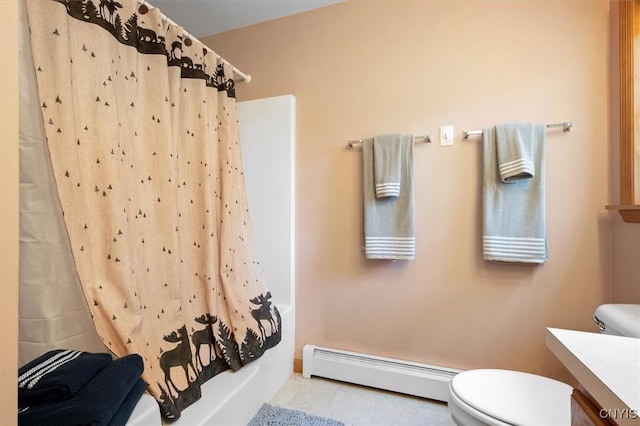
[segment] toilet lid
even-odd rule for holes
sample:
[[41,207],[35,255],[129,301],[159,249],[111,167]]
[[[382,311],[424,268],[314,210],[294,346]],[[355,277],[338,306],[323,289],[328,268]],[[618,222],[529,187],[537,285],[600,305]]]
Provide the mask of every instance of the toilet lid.
[[568,385],[555,380],[540,376],[516,371],[488,369],[466,371],[455,376],[451,383],[451,389],[460,400],[476,410],[496,419],[515,425],[571,425],[570,398],[573,389]]

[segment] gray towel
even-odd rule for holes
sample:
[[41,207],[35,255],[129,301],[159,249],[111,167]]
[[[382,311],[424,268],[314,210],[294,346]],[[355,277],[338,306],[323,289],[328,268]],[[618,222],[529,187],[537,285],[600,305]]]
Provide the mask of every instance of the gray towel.
[[499,172],[496,142],[497,128],[483,129],[484,180],[483,185],[483,254],[485,260],[512,262],[537,263],[544,263],[548,256],[545,216],[545,192],[544,181],[545,169],[544,165],[546,126],[542,124],[534,124],[530,139],[524,143],[531,145],[535,172],[532,178],[508,184],[502,183]]
[[374,161],[374,174],[376,198],[391,197],[397,197],[400,193],[401,159],[401,134],[387,134],[377,136],[373,138]]
[[496,126],[496,138],[497,158],[501,180],[505,183],[510,183],[525,179],[529,179],[535,177],[534,155],[533,151],[534,145],[531,141],[534,136],[534,123],[508,123]]
[[373,139],[365,139],[363,145],[363,175],[364,197],[364,221],[365,253],[367,259],[382,259],[409,260],[415,258],[415,234],[413,164],[413,136],[404,134],[401,138],[400,169],[400,191],[397,197],[376,198],[374,171],[374,152]]

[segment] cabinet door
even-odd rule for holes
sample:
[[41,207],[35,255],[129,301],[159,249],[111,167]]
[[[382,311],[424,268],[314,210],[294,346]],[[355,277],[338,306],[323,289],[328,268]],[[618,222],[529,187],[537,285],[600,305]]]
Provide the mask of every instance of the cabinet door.
[[571,398],[571,426],[611,426],[616,424],[607,418],[603,418],[600,416],[601,408],[579,390],[574,388]]

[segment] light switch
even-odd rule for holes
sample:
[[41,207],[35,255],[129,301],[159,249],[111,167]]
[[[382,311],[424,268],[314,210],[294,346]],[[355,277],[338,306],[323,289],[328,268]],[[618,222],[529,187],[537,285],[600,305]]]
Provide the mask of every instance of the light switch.
[[440,129],[440,145],[443,146],[453,146],[454,144],[454,127],[453,125],[449,125],[447,126],[441,126]]

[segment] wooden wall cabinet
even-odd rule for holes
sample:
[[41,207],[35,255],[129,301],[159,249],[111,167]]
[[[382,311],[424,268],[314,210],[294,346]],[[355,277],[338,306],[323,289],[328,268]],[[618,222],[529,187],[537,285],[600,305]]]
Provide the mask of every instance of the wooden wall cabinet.
[[638,180],[636,173],[640,174],[640,170],[636,170],[635,150],[640,148],[635,146],[635,127],[634,88],[639,83],[635,81],[634,67],[636,48],[634,44],[636,33],[640,34],[640,0],[620,0],[619,5],[619,35],[620,57],[620,204],[605,206],[611,210],[618,210],[625,222],[640,223],[640,200],[636,193],[636,184]]

